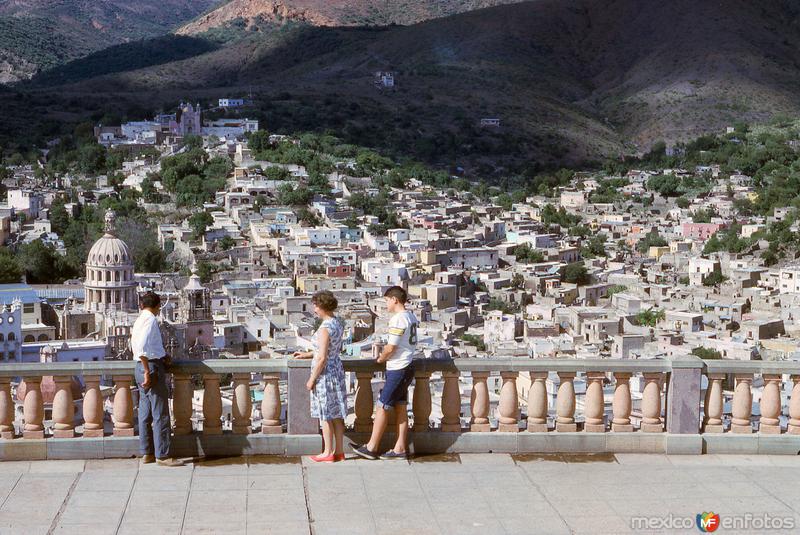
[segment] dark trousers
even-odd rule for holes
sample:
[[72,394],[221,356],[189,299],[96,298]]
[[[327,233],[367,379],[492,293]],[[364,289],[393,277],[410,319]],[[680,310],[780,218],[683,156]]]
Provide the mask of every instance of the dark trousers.
[[139,392],[138,416],[140,445],[140,454],[145,455],[154,455],[160,459],[169,457],[171,425],[169,410],[169,394],[166,377],[166,369],[162,360],[153,360],[148,363],[150,370],[150,386],[146,389],[142,387],[144,376],[142,361],[137,362],[135,370],[135,377]]

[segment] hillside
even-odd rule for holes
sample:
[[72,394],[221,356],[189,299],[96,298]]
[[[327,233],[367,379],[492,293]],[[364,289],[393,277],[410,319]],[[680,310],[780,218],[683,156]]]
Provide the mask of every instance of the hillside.
[[[258,109],[247,111],[272,131],[333,130],[352,142],[384,149],[395,155],[411,155],[439,165],[459,165],[480,173],[534,172],[538,168],[597,159],[647,149],[656,140],[674,141],[717,130],[738,120],[761,122],[779,113],[800,114],[800,35],[797,2],[788,0],[757,4],[745,0],[703,1],[615,0],[601,3],[590,0],[541,0],[489,8],[413,25],[378,28],[335,28],[296,23],[267,25],[268,31],[251,31],[245,26],[197,35],[201,39],[213,35],[222,46],[174,61],[94,78],[81,60],[64,67],[55,78],[39,77],[26,97],[25,111],[61,119],[81,116],[81,99],[86,95],[104,95],[91,101],[96,118],[107,110],[169,108],[183,98],[212,100],[224,95],[254,93]],[[377,90],[372,83],[375,70],[393,70],[398,81],[395,90]],[[480,129],[479,120],[494,116],[503,120],[501,129]],[[53,113],[53,95],[73,105]],[[8,122],[17,113],[10,99]],[[102,53],[92,61],[103,63]]]
[[488,7],[519,2],[521,0],[232,0],[181,27],[177,33],[185,35],[195,35],[236,23],[250,26],[265,22],[303,22],[318,26],[383,26],[392,24],[409,25],[435,18],[442,17]]
[[0,83],[8,83],[28,78],[38,72],[119,43],[162,35],[218,4],[218,0],[137,0],[133,2],[121,0],[0,0]]

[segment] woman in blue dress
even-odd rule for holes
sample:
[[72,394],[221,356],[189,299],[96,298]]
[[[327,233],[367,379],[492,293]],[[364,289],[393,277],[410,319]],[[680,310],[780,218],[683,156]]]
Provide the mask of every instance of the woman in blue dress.
[[324,446],[323,452],[319,455],[310,457],[314,462],[333,462],[344,460],[344,420],[347,414],[347,388],[343,364],[340,357],[344,330],[343,322],[333,314],[339,304],[331,291],[321,291],[313,295],[312,300],[315,314],[323,321],[313,337],[314,351],[294,353],[297,358],[313,358],[310,378],[306,386],[310,392],[311,408],[311,416],[317,418],[321,421]]

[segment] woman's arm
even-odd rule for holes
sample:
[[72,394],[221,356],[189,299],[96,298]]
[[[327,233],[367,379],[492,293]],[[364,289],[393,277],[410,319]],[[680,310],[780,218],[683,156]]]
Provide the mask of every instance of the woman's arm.
[[330,341],[330,336],[327,328],[322,328],[318,334],[318,349],[317,358],[312,366],[311,375],[306,385],[308,390],[312,390],[319,377],[325,368],[328,358],[328,349]]

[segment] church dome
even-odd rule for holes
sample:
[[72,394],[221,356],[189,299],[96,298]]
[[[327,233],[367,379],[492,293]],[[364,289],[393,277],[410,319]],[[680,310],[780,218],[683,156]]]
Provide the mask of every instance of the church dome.
[[128,266],[132,264],[132,258],[128,247],[126,243],[120,239],[110,234],[106,233],[91,248],[87,258],[87,265],[95,267],[105,267]]
[[106,215],[105,219],[106,225],[105,234],[98,240],[95,243],[90,250],[87,259],[87,266],[96,267],[127,267],[133,264],[131,253],[126,243],[122,240],[116,237],[114,233],[115,215],[113,211],[109,211]]

